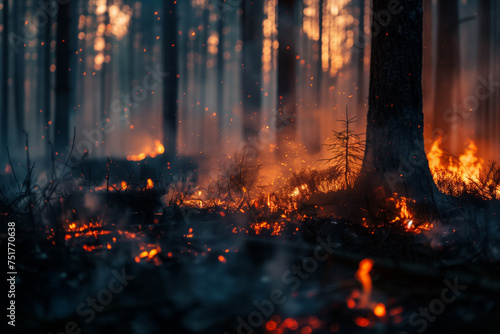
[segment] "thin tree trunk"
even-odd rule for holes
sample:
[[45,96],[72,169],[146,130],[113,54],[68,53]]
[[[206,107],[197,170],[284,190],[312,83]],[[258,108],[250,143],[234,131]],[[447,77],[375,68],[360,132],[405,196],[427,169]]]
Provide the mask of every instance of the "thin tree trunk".
[[70,8],[72,2],[60,5],[57,17],[56,50],[56,86],[55,91],[56,95],[55,124],[55,142],[56,152],[61,152],[69,143],[69,119],[71,108],[70,98],[71,94],[70,69],[70,59],[72,56],[70,48],[70,32],[71,12]]
[[177,4],[172,1],[165,1],[165,19],[163,28],[164,50],[166,65],[166,70],[169,74],[164,84],[163,99],[163,123],[164,145],[168,154],[173,157],[177,154],[177,135],[178,113],[177,93],[178,93],[178,76],[179,71],[178,66],[178,36],[177,29],[178,23],[177,12],[178,8]]
[[207,100],[206,88],[208,81],[207,71],[208,49],[209,27],[209,17],[210,13],[209,8],[205,7],[203,8],[202,21],[203,29],[201,33],[201,42],[202,40],[200,55],[201,53],[200,72],[200,86],[201,86],[199,98],[200,104],[199,116],[201,121],[198,128],[199,144],[200,151],[205,151],[212,148],[207,146],[207,140],[209,140],[210,132],[205,126],[208,112],[206,112]]
[[244,139],[257,136],[260,130],[261,108],[261,95],[262,39],[262,30],[263,2],[260,0],[243,0],[242,28],[243,34],[243,50],[242,55],[243,59],[242,70],[242,96],[243,118],[243,131]]
[[433,28],[432,5],[432,0],[423,0],[423,12],[424,10],[423,19],[423,45],[424,49],[423,54],[423,94],[424,106],[433,104],[427,102],[431,102],[432,94],[432,80],[433,58],[432,56],[433,52]]
[[[362,168],[361,184],[372,190],[382,187],[387,195],[393,193],[420,200],[429,199],[435,186],[429,169],[423,143],[422,80],[423,39],[422,34],[422,0],[406,1],[404,6],[399,6],[400,13],[392,15],[390,22],[385,26],[380,24],[380,33],[372,35],[369,101],[369,108],[367,118],[366,148]],[[375,13],[388,9],[389,0],[373,0],[373,9]]]
[[[18,54],[14,58],[14,65],[15,75],[14,84],[15,117],[16,133],[19,139],[21,139],[24,128],[25,109],[24,92],[25,71],[24,56],[25,49],[22,45]],[[15,17],[20,18],[16,24],[16,32],[18,36],[22,36],[22,31],[24,23],[23,19],[25,12],[25,6],[23,1],[15,1],[14,4],[16,15]]]
[[223,54],[224,56],[224,20],[219,18],[218,23],[218,37],[219,39],[217,53],[217,126],[219,143],[222,140],[224,132],[224,120],[225,116],[224,99],[224,63],[225,65]]
[[[450,137],[452,128],[452,114],[455,88],[459,83],[460,78],[459,71],[459,62],[458,7],[458,0],[440,0],[438,3],[438,22],[437,59],[435,82],[433,125],[434,131],[440,131],[446,136]],[[443,142],[443,147],[449,149],[451,146],[450,140]]]
[[[478,52],[477,57],[478,75],[486,80],[491,72],[490,62],[491,58],[490,54],[491,50],[490,42],[491,36],[491,0],[479,0],[478,21]],[[476,115],[476,137],[479,141],[479,154],[484,157],[491,155],[493,153],[491,149],[491,141],[493,138],[493,133],[490,132],[492,122],[494,121],[491,106],[491,100],[488,96],[488,98],[480,100]],[[481,81],[478,81],[478,85],[481,86]]]
[[2,75],[3,77],[1,85],[2,85],[2,99],[1,122],[0,133],[1,131],[1,143],[2,147],[0,151],[3,154],[4,147],[8,145],[8,141],[9,99],[9,49],[10,45],[9,38],[9,0],[3,1],[3,42],[2,57],[3,61],[2,66]]
[[278,55],[278,96],[277,107],[278,119],[276,123],[278,150],[279,154],[285,153],[284,147],[287,142],[294,141],[296,137],[296,48],[295,44],[296,40],[294,6],[296,1],[290,0],[278,0],[278,40],[279,44]]
[[364,22],[364,16],[365,0],[359,0],[359,5],[358,3],[360,13],[359,14],[359,29],[358,42],[361,48],[358,50],[357,59],[357,75],[358,97],[358,103],[360,106],[364,104],[366,100],[366,96],[364,94],[364,59],[365,51],[364,53],[365,45]]

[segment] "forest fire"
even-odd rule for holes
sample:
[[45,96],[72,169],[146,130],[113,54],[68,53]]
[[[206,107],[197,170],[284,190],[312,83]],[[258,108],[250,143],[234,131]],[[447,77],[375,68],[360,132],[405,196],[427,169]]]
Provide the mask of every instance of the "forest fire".
[[95,0],[49,1],[8,0],[0,2],[0,245],[5,245],[8,281],[7,328],[23,333],[145,333],[225,334],[421,333],[500,332],[498,318],[500,283],[500,76],[500,1],[488,0],[181,0]]

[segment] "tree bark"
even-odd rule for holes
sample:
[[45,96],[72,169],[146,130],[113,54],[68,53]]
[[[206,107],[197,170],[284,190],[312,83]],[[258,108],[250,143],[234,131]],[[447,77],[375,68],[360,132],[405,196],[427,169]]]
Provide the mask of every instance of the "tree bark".
[[165,78],[163,97],[163,126],[164,144],[167,154],[174,156],[177,154],[177,135],[178,113],[178,72],[178,35],[177,28],[178,24],[177,13],[177,2],[170,1],[165,1],[165,13],[163,30],[164,42],[164,50],[166,66],[166,72],[170,74]]
[[[382,187],[386,194],[397,193],[401,196],[411,197],[417,200],[428,200],[435,188],[424,149],[423,138],[422,87],[421,81],[422,77],[423,38],[422,33],[422,0],[416,1],[405,1],[403,5],[399,5],[392,15],[387,25],[379,25],[380,32],[372,35],[369,99],[369,108],[367,117],[366,148],[359,181],[370,190]],[[373,10],[376,14],[386,10],[391,0],[373,0]]]

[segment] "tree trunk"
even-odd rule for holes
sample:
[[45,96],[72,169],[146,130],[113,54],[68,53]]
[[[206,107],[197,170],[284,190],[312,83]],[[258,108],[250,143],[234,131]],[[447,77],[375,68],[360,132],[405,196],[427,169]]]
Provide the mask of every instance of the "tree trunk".
[[262,36],[263,1],[259,0],[244,0],[243,3],[242,29],[243,33],[243,47],[242,56],[243,60],[242,69],[242,94],[244,140],[257,136],[260,130],[261,98]]
[[[15,121],[16,129],[15,133],[20,141],[24,130],[25,108],[25,89],[24,85],[25,79],[25,66],[24,55],[27,46],[25,47],[20,45],[19,53],[14,56],[14,69],[15,73],[14,78],[14,91],[15,113]],[[23,1],[15,1],[14,4],[16,18],[22,18],[15,21],[15,31],[18,36],[23,36],[24,19],[25,15],[25,5]]]
[[56,152],[63,152],[63,150],[69,143],[69,123],[71,107],[70,97],[71,95],[70,69],[70,61],[72,54],[70,47],[71,11],[71,1],[66,4],[60,4],[57,16],[56,51],[56,83],[55,92],[56,96],[55,101],[55,132],[54,137]]
[[165,13],[163,31],[165,60],[166,64],[166,72],[170,74],[165,78],[163,97],[163,126],[164,144],[167,154],[173,157],[177,154],[177,134],[178,112],[178,73],[178,56],[177,7],[177,2],[171,1],[165,1]]
[[224,33],[224,20],[219,18],[218,23],[218,36],[217,61],[217,120],[218,140],[221,144],[224,133],[224,119],[226,116],[226,112],[224,102],[224,69],[225,65],[224,58],[224,46],[225,42]]
[[[478,48],[477,61],[478,75],[484,79],[488,80],[488,77],[491,72],[490,61],[490,53],[491,49],[490,45],[491,31],[491,0],[479,0],[478,21]],[[491,142],[493,139],[493,133],[491,133],[491,125],[494,121],[491,106],[491,99],[489,98],[479,100],[479,105],[477,110],[476,123],[476,137],[479,142],[479,152],[481,156],[486,157],[492,155]],[[478,81],[478,86],[482,85],[481,81]]]
[[[492,75],[492,79],[495,83],[500,81],[500,20],[493,20],[494,24],[494,49],[493,54],[494,64],[493,62],[494,69]],[[500,151],[500,112],[494,112],[494,121],[492,122],[493,132],[496,135],[493,141],[496,145],[493,147],[497,152]],[[496,89],[493,93],[493,110],[500,111],[500,89]],[[493,10],[493,14],[496,18],[500,16],[500,4],[498,1],[494,1],[492,4],[494,8]]]
[[365,0],[358,0],[359,14],[359,35],[357,36],[360,47],[358,51],[357,57],[356,62],[357,60],[357,75],[358,97],[358,103],[360,107],[366,102],[366,97],[364,94],[364,59],[365,39],[366,37],[364,31],[364,19],[365,11],[364,13],[365,5]]
[[[362,185],[371,190],[383,187],[386,194],[394,193],[420,200],[429,199],[435,186],[429,169],[423,143],[422,87],[421,83],[422,75],[423,40],[422,33],[422,0],[407,1],[395,9],[387,25],[380,25],[380,33],[372,35],[369,99],[369,108],[367,118],[366,146],[360,180]],[[391,0],[373,0],[373,9],[375,13],[386,11]]]
[[[43,119],[44,123],[44,127],[48,125],[48,123],[51,119],[51,99],[52,83],[51,76],[50,67],[52,63],[51,54],[52,21],[51,15],[47,15],[48,19],[47,24],[45,28],[45,35],[43,49],[43,61],[42,65],[43,71],[41,71],[45,83],[44,86],[43,106],[42,108],[44,116]],[[45,135],[48,140],[51,140],[50,135],[50,131],[46,131]]]
[[[459,85],[460,76],[459,73],[459,62],[458,5],[458,0],[440,0],[438,3],[438,21],[437,62],[435,82],[434,108],[433,121],[433,131],[440,132],[449,137],[451,135],[452,125],[454,95],[455,87]],[[443,147],[449,149],[451,146],[450,140],[443,142]]]
[[[432,0],[423,0],[423,45],[424,49],[423,54],[423,98],[424,106],[428,107],[432,107],[432,90],[433,56],[433,28],[432,5]],[[428,110],[429,108],[425,110],[428,111],[428,115],[432,115],[432,110]]]
[[0,133],[1,131],[1,143],[2,147],[0,151],[3,154],[5,148],[8,144],[8,137],[9,93],[9,49],[10,45],[9,36],[9,1],[4,1],[3,8],[3,38],[2,61],[3,59],[2,68],[2,75],[3,77],[1,85],[2,89],[2,103]]
[[287,142],[295,140],[296,136],[296,52],[295,42],[296,41],[294,13],[295,1],[291,0],[278,0],[278,40],[279,44],[278,53],[278,83],[277,120],[276,124],[278,151],[282,155],[285,151],[284,147]]

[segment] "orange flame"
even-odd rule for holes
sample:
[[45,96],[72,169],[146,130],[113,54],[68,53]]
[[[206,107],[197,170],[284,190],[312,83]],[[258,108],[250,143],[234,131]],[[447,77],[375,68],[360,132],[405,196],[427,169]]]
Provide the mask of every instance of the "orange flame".
[[366,308],[368,305],[372,288],[372,282],[371,278],[369,274],[373,266],[373,260],[369,259],[365,259],[360,262],[359,267],[355,275],[356,279],[359,280],[362,285],[363,290],[360,297],[360,301],[358,307],[362,308]]
[[483,168],[484,161],[480,158],[476,157],[477,147],[472,139],[467,141],[467,146],[465,150],[465,153],[459,156],[459,163],[454,162],[451,156],[445,164],[443,162],[443,151],[440,147],[441,139],[437,139],[433,144],[427,156],[429,162],[429,166],[434,175],[435,174],[440,171],[447,171],[457,175],[467,184],[473,182],[478,182]]
[[144,152],[142,152],[136,155],[128,155],[127,158],[128,161],[140,161],[144,160],[147,156],[154,158],[161,154],[163,154],[165,151],[164,145],[158,140],[154,140],[154,143],[153,148],[149,147],[145,147]]

